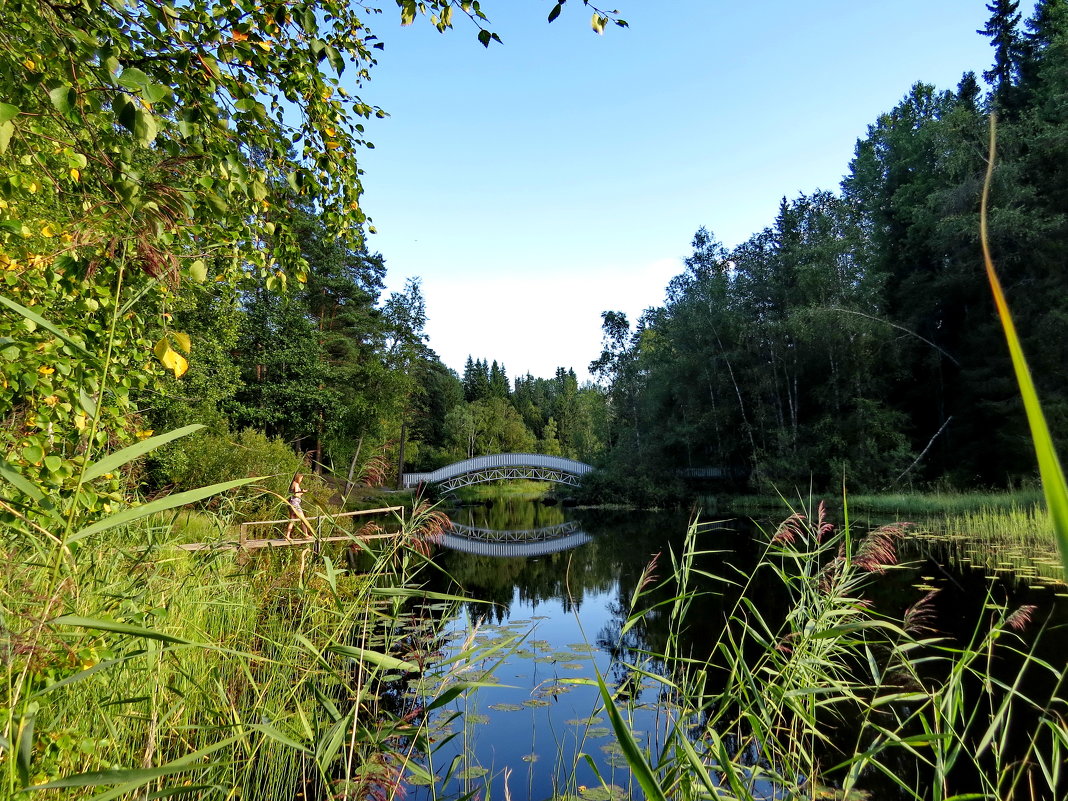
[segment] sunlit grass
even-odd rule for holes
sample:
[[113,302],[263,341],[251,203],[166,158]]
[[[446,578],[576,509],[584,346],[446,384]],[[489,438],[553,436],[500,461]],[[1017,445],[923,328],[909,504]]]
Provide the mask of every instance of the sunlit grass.
[[553,484],[543,481],[517,479],[504,481],[483,483],[460,488],[450,495],[464,502],[498,499],[502,497],[533,500],[539,499],[550,493],[553,488]]
[[[953,491],[859,494],[849,496],[849,508],[851,516],[866,515],[883,521],[907,519],[917,521],[952,514],[961,514],[986,510],[1008,510],[1028,507],[1043,501],[1042,491],[1037,488],[1006,492],[959,492]],[[738,496],[723,503],[722,507],[734,512],[767,517],[773,520],[781,517],[788,508],[787,502],[777,496]]]

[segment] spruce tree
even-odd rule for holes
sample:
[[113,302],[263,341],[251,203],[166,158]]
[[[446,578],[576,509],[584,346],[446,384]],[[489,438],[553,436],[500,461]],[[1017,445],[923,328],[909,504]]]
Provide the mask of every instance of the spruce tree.
[[1017,83],[1024,50],[1023,41],[1018,29],[1021,18],[1019,11],[1019,0],[994,0],[986,6],[991,15],[985,27],[976,32],[990,38],[995,51],[995,60],[991,68],[983,72],[983,77],[992,87],[993,105],[1001,112],[1012,112],[1015,100],[1013,90]]

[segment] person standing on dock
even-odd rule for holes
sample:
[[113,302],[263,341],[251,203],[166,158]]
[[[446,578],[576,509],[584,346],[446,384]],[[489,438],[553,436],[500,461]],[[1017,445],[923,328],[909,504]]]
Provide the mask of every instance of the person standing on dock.
[[290,519],[285,532],[285,539],[290,539],[295,525],[298,519],[310,538],[314,536],[311,526],[302,509],[302,496],[306,491],[302,486],[303,474],[298,472],[291,481],[288,503],[290,507]]

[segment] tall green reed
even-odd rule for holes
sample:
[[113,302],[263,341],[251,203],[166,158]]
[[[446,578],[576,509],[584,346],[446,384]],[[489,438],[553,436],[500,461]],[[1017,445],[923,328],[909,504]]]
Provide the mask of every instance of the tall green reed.
[[[174,522],[191,518],[178,510],[257,479],[237,479],[152,500],[123,499],[102,505],[93,487],[160,447],[200,428],[188,426],[109,453],[81,456],[79,474],[63,488],[42,488],[0,459],[3,510],[11,519],[0,537],[4,575],[0,598],[0,796],[91,798],[217,797],[296,798],[386,797],[395,791],[407,758],[399,743],[418,739],[417,714],[402,701],[381,695],[387,676],[420,674],[426,660],[397,621],[427,596],[410,580],[425,558],[412,544],[441,525],[441,516],[423,507],[401,522],[400,536],[372,544],[355,538],[348,547],[367,553],[370,568],[356,574],[330,555],[305,548],[249,555],[230,551],[181,552],[169,546],[188,535],[175,534]],[[32,311],[9,300],[4,304],[64,339],[64,333]],[[99,404],[83,392],[83,406],[99,415]],[[216,518],[212,526],[224,537],[228,522]],[[347,524],[327,523],[334,534]]]
[[[1050,756],[1063,752],[1064,702],[1040,695],[1036,681],[1058,688],[1065,668],[1042,661],[1016,634],[1033,612],[1031,608],[1008,609],[990,599],[988,613],[961,643],[933,632],[933,593],[894,617],[874,608],[866,596],[872,577],[893,569],[902,528],[890,525],[856,536],[846,527],[834,531],[819,509],[815,514],[795,513],[767,537],[765,552],[751,573],[731,580],[739,592],[724,616],[722,633],[700,650],[683,651],[685,616],[681,615],[663,655],[669,670],[657,679],[669,718],[662,741],[653,749],[639,750],[616,701],[601,684],[613,726],[646,797],[748,799],[837,797],[868,798],[871,790],[911,799],[987,798],[1056,798],[1064,789]],[[702,549],[702,526],[694,523],[674,567],[675,605],[682,607],[696,599],[693,570]],[[1008,679],[999,674],[997,663],[1014,658],[1021,668]],[[769,605],[770,587],[780,587],[786,601]],[[637,625],[644,612],[640,593],[629,625]],[[1031,737],[1009,736],[1023,726],[1033,726]]]
[[1063,470],[1037,394],[1031,374],[999,279],[996,272],[990,250],[987,221],[990,189],[992,184],[996,154],[996,118],[993,114],[990,119],[990,132],[988,164],[982,192],[980,215],[980,234],[985,270],[1006,339],[1029,425],[1036,453],[1041,481],[1066,577],[1068,577],[1068,491]]

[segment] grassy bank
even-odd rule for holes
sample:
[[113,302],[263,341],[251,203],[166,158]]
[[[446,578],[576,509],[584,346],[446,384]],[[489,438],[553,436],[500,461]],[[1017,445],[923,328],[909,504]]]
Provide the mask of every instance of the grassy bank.
[[5,635],[0,722],[5,743],[0,797],[14,797],[20,790],[44,797],[83,798],[170,797],[225,798],[366,797],[394,785],[405,758],[397,733],[413,710],[382,694],[383,680],[416,671],[427,654],[409,639],[419,593],[405,588],[420,557],[407,546],[438,520],[425,514],[407,522],[402,536],[352,548],[372,550],[369,572],[347,570],[345,548],[292,548],[245,553],[229,551],[188,554],[171,547],[177,539],[227,531],[226,525],[201,514],[180,512],[176,538],[165,535],[163,522],[147,518],[64,553],[9,540],[4,546],[4,579],[0,599]]
[[[1039,490],[1008,493],[940,493],[848,496],[849,520],[867,526],[877,526],[892,521],[909,521],[908,536],[932,541],[937,544],[941,557],[959,564],[969,564],[992,571],[1011,571],[1023,580],[1033,578],[1064,584],[1064,575],[1053,532],[1053,525]],[[728,505],[732,512],[740,511],[759,519],[774,520],[783,516],[786,507],[783,499],[758,498],[754,496]],[[827,503],[830,517],[840,524],[845,518],[840,500],[830,499]]]
[[[1009,510],[1027,508],[1043,502],[1042,490],[1036,488],[1009,492],[947,492],[848,494],[848,507],[850,516],[865,515],[885,520],[911,520],[989,510]],[[790,513],[790,508],[810,504],[812,500],[807,496],[738,495],[715,498],[715,508],[776,519]],[[825,494],[814,498],[825,500],[830,508],[840,510],[842,506],[841,497],[831,497]]]
[[543,498],[553,490],[553,485],[547,482],[531,480],[506,480],[508,481],[490,482],[463,487],[451,493],[447,496],[463,502],[477,502],[505,497],[521,500],[537,500]]

